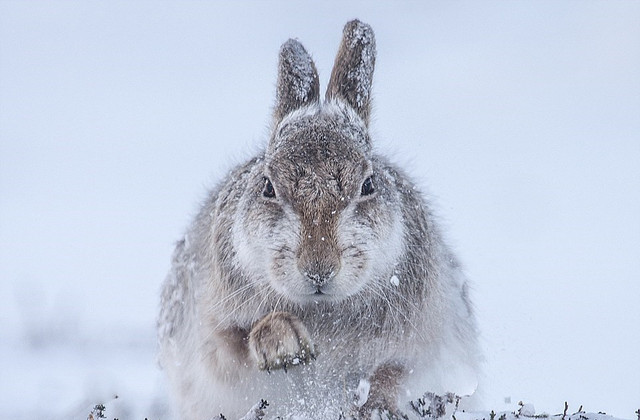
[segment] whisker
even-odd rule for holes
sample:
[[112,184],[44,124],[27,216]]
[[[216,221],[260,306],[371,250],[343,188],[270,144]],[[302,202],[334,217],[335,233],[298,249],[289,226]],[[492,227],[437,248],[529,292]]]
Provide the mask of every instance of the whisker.
[[227,295],[222,299],[216,302],[213,306],[209,308],[209,311],[213,311],[217,309],[227,303],[228,301],[245,292],[252,288],[254,285],[250,283],[244,285]]
[[[413,321],[402,311],[396,306],[392,302],[388,297],[379,290],[372,286],[375,285],[371,285],[367,288],[378,297],[385,303],[387,304],[392,313],[395,312],[403,317],[406,322],[412,327],[415,332],[421,339],[426,341],[425,337],[421,333],[421,332]],[[400,319],[394,318],[398,321]]]
[[237,312],[240,308],[244,306],[248,303],[256,299],[259,295],[256,293],[247,299],[241,302],[242,303],[237,305],[225,316],[213,327],[213,331],[217,331],[220,326],[227,320]]
[[252,319],[256,319],[257,320],[262,309],[269,300],[271,300],[272,295],[276,293],[272,288],[268,288],[267,291],[262,298],[259,304],[257,305]]

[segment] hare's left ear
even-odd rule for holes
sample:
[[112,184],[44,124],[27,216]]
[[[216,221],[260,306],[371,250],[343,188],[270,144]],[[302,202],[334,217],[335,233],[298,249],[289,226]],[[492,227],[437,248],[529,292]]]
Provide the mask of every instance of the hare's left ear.
[[300,42],[296,40],[290,39],[281,46],[279,59],[276,104],[274,112],[274,119],[276,123],[280,121],[289,113],[306,105],[319,101],[319,83],[317,71],[315,65],[310,56]]
[[330,100],[334,98],[342,99],[354,109],[368,126],[371,107],[371,90],[376,54],[375,39],[373,30],[370,26],[357,20],[353,20],[346,24],[343,31],[343,38],[337,54],[326,94],[326,99]]

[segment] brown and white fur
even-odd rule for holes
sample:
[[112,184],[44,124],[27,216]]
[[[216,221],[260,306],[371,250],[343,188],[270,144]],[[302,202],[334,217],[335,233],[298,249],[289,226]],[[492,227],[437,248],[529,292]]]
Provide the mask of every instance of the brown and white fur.
[[337,419],[340,413],[364,419],[385,411],[396,417],[407,410],[407,402],[427,392],[473,392],[479,360],[476,327],[466,281],[457,260],[444,243],[426,200],[402,170],[374,152],[368,128],[371,106],[371,87],[375,58],[375,38],[370,26],[353,20],[346,25],[324,100],[320,100],[318,74],[311,58],[299,41],[289,40],[281,47],[274,121],[269,145],[260,155],[233,169],[211,192],[183,239],[177,244],[170,273],[164,283],[159,321],[160,361],[169,378],[180,419],[205,420],[223,414],[230,419],[239,418],[261,399],[269,400],[268,416]]

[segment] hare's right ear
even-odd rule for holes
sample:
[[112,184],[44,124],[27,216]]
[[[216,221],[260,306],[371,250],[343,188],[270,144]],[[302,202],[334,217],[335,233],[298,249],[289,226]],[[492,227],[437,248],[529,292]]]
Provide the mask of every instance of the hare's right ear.
[[371,106],[371,90],[376,54],[376,48],[374,32],[370,26],[357,20],[352,20],[345,25],[343,32],[343,38],[337,54],[326,93],[326,100],[338,98],[344,101],[358,113],[366,125],[368,125]]
[[319,101],[319,83],[318,74],[314,63],[311,57],[299,41],[290,39],[281,46],[279,58],[278,75],[276,98],[276,104],[274,112],[274,120],[276,123],[289,113],[306,105]]

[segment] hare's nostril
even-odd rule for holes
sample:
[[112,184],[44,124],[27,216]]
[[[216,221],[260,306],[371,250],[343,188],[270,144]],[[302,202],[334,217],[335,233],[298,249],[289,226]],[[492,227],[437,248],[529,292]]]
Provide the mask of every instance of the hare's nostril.
[[333,270],[329,272],[319,273],[314,273],[306,272],[304,273],[307,278],[314,286],[321,287],[334,277],[335,274]]

